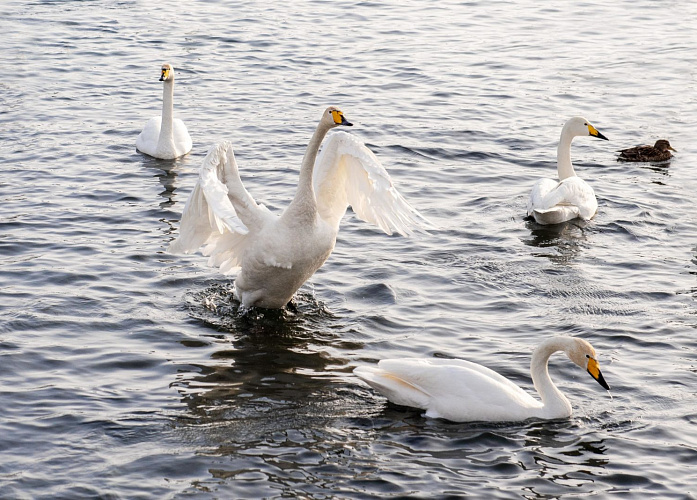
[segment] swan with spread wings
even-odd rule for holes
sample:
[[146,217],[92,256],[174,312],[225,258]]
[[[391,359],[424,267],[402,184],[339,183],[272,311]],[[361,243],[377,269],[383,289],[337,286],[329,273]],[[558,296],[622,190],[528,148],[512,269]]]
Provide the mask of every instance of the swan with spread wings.
[[242,184],[231,144],[226,141],[213,147],[204,160],[198,182],[185,206],[181,220],[180,235],[169,247],[171,253],[192,253],[202,247],[202,254],[209,257],[208,264],[227,275],[239,269],[234,286],[234,294],[244,307],[281,308],[290,302],[294,294],[323,264],[334,249],[341,219],[350,205],[359,218],[376,225],[387,234],[398,233],[407,237],[416,230],[429,228],[429,222],[407,203],[394,186],[388,174],[375,155],[354,136],[343,132],[336,132],[330,135],[319,154],[319,148],[328,131],[339,126],[351,126],[340,109],[329,107],[324,112],[307,148],[300,170],[299,182],[294,198],[282,214],[273,214],[263,205],[257,203]]

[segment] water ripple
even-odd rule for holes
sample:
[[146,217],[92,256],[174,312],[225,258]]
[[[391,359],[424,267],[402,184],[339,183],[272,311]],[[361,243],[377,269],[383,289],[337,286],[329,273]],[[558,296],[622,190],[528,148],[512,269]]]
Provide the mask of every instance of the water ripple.
[[[694,161],[694,76],[696,8],[690,3],[663,5],[661,17],[652,2],[641,0],[631,7],[593,1],[563,8],[540,3],[452,2],[255,2],[148,3],[110,0],[102,2],[6,2],[1,6],[0,161],[6,174],[0,181],[0,400],[0,489],[6,498],[273,498],[458,497],[515,498],[610,496],[685,498],[694,491],[697,442],[693,437],[697,268]],[[232,282],[206,266],[203,257],[166,254],[206,150],[218,140],[232,139],[248,191],[276,212],[286,206],[296,186],[299,166],[319,112],[326,104],[339,104],[356,125],[352,130],[383,162],[401,193],[438,227],[420,238],[387,237],[347,212],[333,255],[284,311],[241,310],[232,296]],[[559,355],[550,360],[550,372],[576,411],[570,419],[516,424],[459,424],[424,418],[421,411],[392,405],[352,377],[353,367],[388,357],[424,356],[469,359],[493,368],[533,393],[528,367],[532,347],[551,334],[579,335],[593,342],[613,393],[611,399]],[[571,149],[577,171],[596,190],[600,207],[594,220],[544,228],[524,218],[528,191],[537,178],[554,175],[557,139],[567,116],[587,115],[612,141],[578,138]],[[177,68],[175,114],[186,122],[195,144],[192,153],[175,161],[155,160],[135,151],[134,140],[147,119],[160,113],[159,65],[168,60]],[[665,137],[679,150],[669,164],[618,164],[615,150]],[[612,30],[597,28],[600,17]]]

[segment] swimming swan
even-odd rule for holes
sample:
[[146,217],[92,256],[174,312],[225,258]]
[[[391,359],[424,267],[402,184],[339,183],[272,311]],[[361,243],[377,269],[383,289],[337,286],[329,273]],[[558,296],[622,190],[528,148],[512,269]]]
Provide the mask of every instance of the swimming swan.
[[609,390],[608,385],[601,374],[593,347],[588,342],[578,338],[558,336],[545,340],[533,352],[530,370],[534,386],[541,398],[541,402],[501,375],[481,365],[463,360],[434,358],[428,359],[388,359],[380,361],[376,367],[368,366],[357,367],[353,372],[372,387],[396,404],[425,409],[427,417],[447,419],[455,422],[473,421],[522,421],[530,418],[547,419],[567,418],[572,414],[571,404],[553,383],[548,372],[548,359],[555,352],[562,351],[577,365],[586,370],[600,385]]
[[527,214],[534,217],[535,221],[540,224],[556,224],[579,217],[589,221],[597,211],[597,201],[593,189],[584,181],[577,177],[571,162],[570,149],[571,143],[574,137],[591,135],[600,139],[609,140],[583,117],[574,117],[567,121],[562,129],[557,152],[557,167],[559,180],[547,178],[541,179],[533,186],[527,206]]
[[163,90],[163,107],[161,116],[151,118],[146,124],[136,141],[136,146],[139,151],[159,159],[173,159],[186,154],[192,149],[192,141],[187,129],[181,119],[173,119],[174,68],[169,64],[162,64],[160,81],[164,81]]
[[409,205],[394,187],[388,174],[371,151],[352,135],[342,132],[331,134],[318,157],[318,150],[328,130],[341,125],[351,126],[339,109],[331,107],[326,109],[309,143],[301,165],[298,186],[293,200],[280,216],[271,213],[265,206],[257,204],[242,184],[231,144],[223,142],[212,148],[204,160],[198,181],[183,210],[179,237],[168,247],[171,253],[191,253],[203,246],[202,254],[209,257],[208,265],[218,267],[225,275],[241,267],[234,284],[234,294],[244,307],[282,308],[291,300],[295,292],[326,260],[333,250],[341,220],[349,204],[360,219],[375,224],[387,234],[395,232],[407,236],[412,234],[412,228],[427,228],[428,221]]

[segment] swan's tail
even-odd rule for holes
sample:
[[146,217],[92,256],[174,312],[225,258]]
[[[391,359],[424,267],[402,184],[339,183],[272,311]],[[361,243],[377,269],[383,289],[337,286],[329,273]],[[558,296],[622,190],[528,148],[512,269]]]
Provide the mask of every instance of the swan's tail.
[[394,403],[400,405],[418,408],[427,409],[430,397],[412,384],[393,374],[385,370],[376,367],[368,366],[361,366],[354,369],[354,374],[384,396]]
[[546,225],[559,224],[575,218],[579,216],[579,211],[578,207],[572,206],[560,206],[558,205],[548,209],[534,209],[532,212],[533,217],[538,224]]

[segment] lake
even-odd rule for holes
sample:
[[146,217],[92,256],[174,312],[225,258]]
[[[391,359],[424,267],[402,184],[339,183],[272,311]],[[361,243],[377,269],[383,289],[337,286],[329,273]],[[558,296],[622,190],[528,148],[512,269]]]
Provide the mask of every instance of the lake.
[[[4,1],[0,7],[0,416],[0,498],[459,498],[694,498],[697,494],[697,237],[695,124],[697,120],[697,2],[685,2],[383,1],[221,2],[61,1]],[[180,216],[208,148],[222,140],[232,140],[244,183],[255,198],[278,214],[293,197],[302,155],[324,107],[338,105],[354,125],[350,130],[376,154],[405,198],[438,227],[415,237],[388,236],[346,212],[333,255],[296,295],[297,311],[240,310],[231,295],[233,280],[206,266],[205,257],[170,255],[165,249],[178,233]],[[553,334],[583,337],[595,346],[610,394],[557,353],[550,361],[550,374],[575,408],[570,419],[509,424],[457,423],[423,417],[423,411],[392,405],[352,375],[354,367],[396,357],[458,357],[486,365],[534,393],[529,371],[532,348]],[[546,227],[525,219],[528,193],[537,178],[555,175],[557,141],[565,120],[582,114],[610,139],[576,138],[571,151],[577,173],[595,188],[600,209],[593,220]],[[147,120],[161,111],[160,65],[169,61],[175,68],[174,114],[185,122],[194,142],[192,153],[176,160],[155,160],[136,151],[134,141]],[[618,163],[616,150],[666,137],[678,151],[668,164]]]

